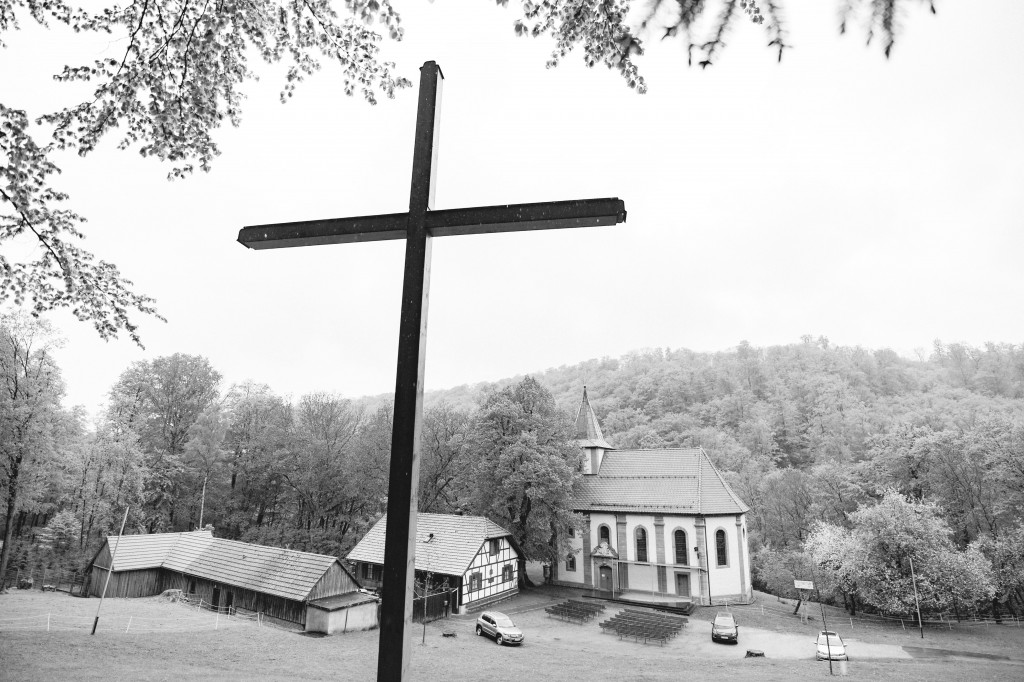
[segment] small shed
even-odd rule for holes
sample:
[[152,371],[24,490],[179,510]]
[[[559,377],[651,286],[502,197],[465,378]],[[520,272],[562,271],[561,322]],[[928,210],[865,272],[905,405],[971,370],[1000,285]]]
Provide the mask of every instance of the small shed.
[[358,630],[372,629],[378,625],[379,621],[378,607],[380,600],[376,595],[363,591],[319,599],[309,602],[306,615],[305,631],[310,632],[322,632],[328,634]]
[[[415,569],[417,581],[425,585],[427,574],[435,584],[439,576],[446,577],[454,593],[453,610],[458,612],[506,599],[518,593],[519,553],[510,532],[484,517],[442,514],[420,513],[417,518]],[[385,514],[350,552],[347,559],[355,564],[357,577],[365,587],[380,588],[382,579],[387,518]]]
[[[181,533],[165,533],[109,537],[90,563],[89,596],[101,596],[109,572],[110,581],[106,591],[107,597],[140,597],[156,595],[167,589],[178,589],[201,598],[213,607],[226,610],[241,608],[306,626],[309,604],[315,601],[358,593],[360,584],[336,557],[215,538],[210,530]],[[359,615],[348,620],[376,626],[377,607],[361,599]]]

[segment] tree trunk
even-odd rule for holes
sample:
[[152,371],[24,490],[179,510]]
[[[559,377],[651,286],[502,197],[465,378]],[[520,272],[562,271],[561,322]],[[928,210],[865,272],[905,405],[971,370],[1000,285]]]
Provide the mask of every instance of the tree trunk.
[[3,545],[0,549],[0,593],[4,590],[8,562],[12,548],[12,542],[14,526],[14,515],[17,502],[20,468],[22,460],[22,454],[19,448],[17,456],[13,459],[8,484],[8,500]]
[[202,489],[201,501],[201,505],[199,517],[199,530],[203,530],[203,518],[205,506],[205,495],[208,478],[208,473],[204,477],[204,481]]
[[535,587],[535,584],[530,579],[526,570],[526,558],[521,554],[517,558],[519,573],[519,588],[530,587]]

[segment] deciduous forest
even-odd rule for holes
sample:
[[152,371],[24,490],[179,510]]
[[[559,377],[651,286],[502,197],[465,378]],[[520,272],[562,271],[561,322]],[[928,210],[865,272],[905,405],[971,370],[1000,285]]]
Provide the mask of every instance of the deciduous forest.
[[[582,468],[571,425],[585,384],[608,441],[618,448],[703,446],[749,508],[755,587],[785,595],[795,579],[814,577],[829,597],[848,608],[903,613],[912,609],[909,562],[914,562],[924,610],[994,609],[1021,613],[1024,595],[1024,346],[994,343],[979,347],[940,342],[908,359],[888,349],[849,348],[808,336],[793,344],[760,348],[745,343],[714,353],[659,349],[588,361],[523,377],[427,393],[418,496],[421,511],[481,513],[512,530],[532,560],[555,561],[565,549],[550,541],[578,523],[569,502]],[[386,398],[347,399],[343,391],[287,397],[254,380],[229,386],[205,357],[177,354],[129,365],[110,389],[106,411],[94,421],[62,404],[60,372],[48,350],[58,341],[46,324],[21,315],[0,319],[0,508],[5,512],[4,561],[10,565],[82,568],[108,533],[116,533],[126,506],[131,506],[126,532],[182,531],[212,524],[221,537],[344,556],[386,508],[392,408]]]

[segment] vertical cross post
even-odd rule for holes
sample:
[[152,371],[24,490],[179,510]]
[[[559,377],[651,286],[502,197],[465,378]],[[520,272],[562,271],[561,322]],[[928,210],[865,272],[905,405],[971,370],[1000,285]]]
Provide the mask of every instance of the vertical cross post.
[[436,62],[427,61],[421,69],[409,213],[391,214],[250,226],[240,229],[238,241],[250,249],[282,248],[406,238],[407,239],[396,382],[383,573],[378,670],[378,682],[401,682],[408,671],[411,653],[411,624],[415,560],[419,458],[431,244],[432,237],[615,225],[626,220],[625,202],[616,198],[548,202],[432,211],[439,126],[439,102],[443,76]]
[[408,224],[396,381],[382,593],[377,682],[399,682],[406,678],[411,656],[411,625],[415,563],[420,441],[431,248],[431,237],[426,228],[426,212],[432,208],[438,143],[440,94],[443,76],[436,62],[428,61],[421,68]]

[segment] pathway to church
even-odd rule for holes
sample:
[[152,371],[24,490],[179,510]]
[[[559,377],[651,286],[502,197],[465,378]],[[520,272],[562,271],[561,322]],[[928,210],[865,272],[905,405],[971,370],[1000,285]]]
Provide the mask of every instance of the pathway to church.
[[[787,633],[742,625],[742,615],[737,615],[740,622],[740,643],[736,645],[712,642],[710,638],[711,622],[700,617],[693,617],[681,634],[670,642],[669,647],[684,649],[688,656],[718,660],[743,659],[748,649],[762,650],[768,657],[779,659],[812,659],[815,651],[813,625],[806,634]],[[494,605],[493,609],[510,615],[525,631],[528,641],[571,642],[579,646],[600,648],[616,641],[615,637],[602,631],[593,621],[583,625],[573,625],[547,616],[543,609],[567,598],[579,598],[579,590],[539,584],[537,588],[528,588],[512,599]],[[843,636],[851,651],[851,656],[859,660],[870,659],[909,659],[914,657],[900,645],[862,641],[843,632]],[[451,618],[453,629],[463,631],[471,628],[480,612],[474,612]],[[618,609],[617,605],[609,603],[605,618],[610,618]],[[709,618],[713,617],[714,611],[704,608],[703,613]],[[627,641],[622,645],[653,646]]]

